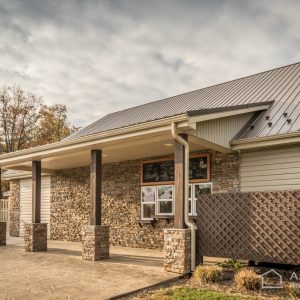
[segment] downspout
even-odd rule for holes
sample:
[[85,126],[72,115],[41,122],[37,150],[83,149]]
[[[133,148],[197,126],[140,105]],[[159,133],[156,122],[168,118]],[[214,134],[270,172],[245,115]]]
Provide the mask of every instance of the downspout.
[[184,209],[184,220],[186,225],[190,228],[191,232],[191,271],[194,271],[195,269],[196,253],[195,249],[196,239],[196,226],[194,223],[190,222],[188,213],[189,207],[189,143],[185,140],[179,135],[177,134],[176,129],[176,123],[172,123],[172,125],[171,129],[173,138],[178,141],[178,142],[184,146]]

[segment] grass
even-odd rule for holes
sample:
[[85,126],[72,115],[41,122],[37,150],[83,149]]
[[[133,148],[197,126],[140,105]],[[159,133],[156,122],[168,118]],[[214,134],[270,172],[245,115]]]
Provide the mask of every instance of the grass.
[[241,296],[236,294],[230,294],[218,291],[204,290],[188,287],[178,287],[180,288],[168,289],[157,292],[152,299],[163,300],[246,300],[250,300],[257,299],[257,298]]

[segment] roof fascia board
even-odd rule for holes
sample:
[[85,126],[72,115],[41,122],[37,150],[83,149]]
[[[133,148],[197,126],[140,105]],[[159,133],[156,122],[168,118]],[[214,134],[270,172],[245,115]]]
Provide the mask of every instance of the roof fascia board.
[[[3,155],[0,159],[0,166],[6,167],[6,165],[24,162],[34,160],[34,159],[39,160],[48,157],[56,155],[60,155],[72,152],[90,149],[96,146],[100,146],[103,144],[107,144],[123,140],[129,138],[133,138],[138,137],[149,134],[160,133],[166,131],[170,131],[170,124],[159,127],[151,128],[138,131],[134,132],[123,133],[122,135],[109,136],[101,138],[83,141],[79,143],[65,143],[63,146],[59,145],[59,147],[53,147],[38,149],[33,148],[27,150],[37,150],[35,151],[23,151],[15,152]],[[13,154],[15,155],[8,155]]]
[[230,142],[232,151],[233,150],[240,150],[247,149],[264,147],[269,146],[275,146],[279,145],[295,143],[299,143],[300,141],[300,132],[292,132],[294,133],[282,134],[274,135],[270,136],[254,138],[242,139],[233,140]]
[[195,116],[190,117],[188,122],[190,126],[193,126],[193,123],[196,123],[210,120],[215,119],[233,116],[241,114],[265,110],[269,108],[271,104],[263,104],[265,105],[260,105],[243,108],[239,109],[235,109],[231,111],[223,111],[203,115]]
[[233,150],[220,145],[216,144],[204,139],[198,137],[192,134],[189,134],[188,139],[189,142],[206,148],[214,150],[221,153],[228,154],[235,152]]
[[[2,180],[5,181],[16,180],[23,179],[27,179],[32,178],[32,174],[28,174],[24,175],[18,174],[20,175],[2,176]],[[42,174],[41,176],[43,177],[50,176],[52,175],[50,174]]]
[[[32,167],[30,166],[21,165],[19,166],[5,166],[7,167],[3,169],[8,169],[21,171],[25,171],[32,172]],[[41,171],[42,174],[46,174],[49,175],[54,174],[57,172],[54,170],[42,168]],[[20,173],[19,175],[21,175]],[[23,175],[24,177],[24,174]]]

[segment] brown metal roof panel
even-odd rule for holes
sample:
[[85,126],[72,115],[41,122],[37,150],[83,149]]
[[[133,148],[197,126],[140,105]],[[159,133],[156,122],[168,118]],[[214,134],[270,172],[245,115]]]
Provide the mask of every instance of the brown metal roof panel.
[[[283,132],[297,126],[293,123],[291,127],[284,126],[279,116],[282,111],[293,105],[293,98],[300,80],[298,75],[300,68],[300,63],[295,64],[260,73],[209,87],[153,102],[110,114],[95,122],[67,138],[70,139],[82,136],[146,122],[173,116],[193,111],[203,111],[217,108],[221,109],[243,105],[263,102],[275,99],[275,102],[268,111],[260,115],[254,123],[254,129],[250,130],[245,129],[241,136],[245,138],[250,137],[267,135],[276,132]],[[265,118],[268,114],[272,119],[276,127],[270,128]],[[294,109],[293,114],[295,121],[299,119],[298,110]]]

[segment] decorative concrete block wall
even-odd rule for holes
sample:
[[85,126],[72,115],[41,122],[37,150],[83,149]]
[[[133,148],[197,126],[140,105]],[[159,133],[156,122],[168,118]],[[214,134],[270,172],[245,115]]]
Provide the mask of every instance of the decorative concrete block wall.
[[20,215],[20,180],[12,180],[10,183],[10,199],[9,197],[10,205],[9,203],[10,211],[9,233],[11,237],[12,236],[18,237],[19,235]]
[[184,274],[191,272],[191,231],[188,229],[164,229],[164,269],[169,272]]

